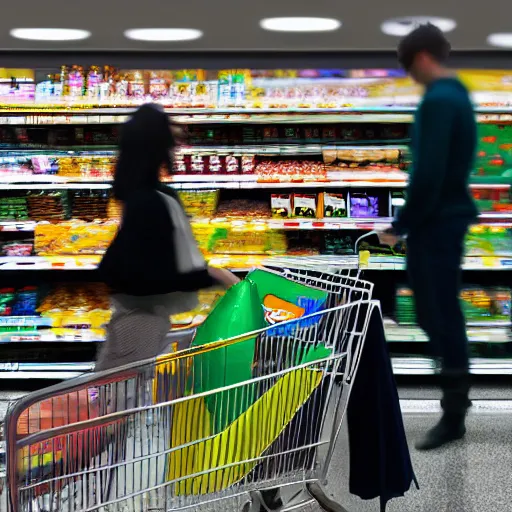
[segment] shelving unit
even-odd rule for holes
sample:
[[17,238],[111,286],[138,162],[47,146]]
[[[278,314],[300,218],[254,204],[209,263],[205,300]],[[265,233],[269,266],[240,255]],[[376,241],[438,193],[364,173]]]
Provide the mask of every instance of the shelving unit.
[[[188,145],[177,147],[175,159],[184,165],[165,181],[181,193],[213,194],[209,212],[192,213],[193,228],[210,263],[243,273],[258,265],[278,267],[305,263],[326,267],[362,268],[367,278],[374,282],[376,296],[381,300],[396,374],[432,374],[434,365],[425,355],[426,336],[417,327],[396,322],[395,299],[396,289],[406,283],[404,247],[392,251],[379,246],[376,237],[366,239],[363,248],[373,253],[363,266],[353,248],[358,237],[392,221],[394,210],[403,205],[408,173],[408,130],[414,116],[415,106],[378,106],[379,97],[362,98],[350,107],[274,108],[249,101],[236,107],[202,108],[171,106],[169,98],[158,100],[176,123],[188,129]],[[112,176],[105,168],[115,164],[117,130],[137,105],[147,100],[120,98],[98,101],[67,97],[41,103],[21,104],[0,99],[0,127],[6,137],[0,139],[0,208],[5,199],[58,195],[62,209],[50,221],[56,226],[75,223],[82,231],[68,233],[71,241],[66,247],[48,242],[43,208],[37,210],[42,219],[32,219],[29,211],[12,209],[14,219],[0,215],[0,244],[31,241],[36,244],[29,254],[0,254],[0,280],[17,294],[37,286],[38,304],[65,284],[76,283],[77,291],[98,279],[95,271],[107,242],[105,233],[96,247],[90,239],[85,248],[75,241],[86,231],[117,223],[114,215],[76,223],[75,194],[110,194]],[[0,378],[67,378],[91,369],[95,348],[104,338],[104,331],[87,324],[56,326],[53,318],[33,308],[30,314],[3,313],[0,289]],[[476,169],[470,185],[476,195],[493,206],[482,211],[480,221],[488,233],[474,233],[464,265],[464,282],[485,289],[496,286],[509,290],[512,267],[512,136],[504,152],[510,156],[510,173],[490,174]],[[468,323],[468,335],[475,353],[472,369],[475,373],[512,374],[511,321],[494,319],[489,309],[489,318]],[[479,125],[512,127],[512,107],[479,106],[475,109]],[[290,197],[290,210],[299,195],[312,197],[316,206],[297,218],[296,212],[272,212],[272,194]],[[330,193],[338,196],[337,216],[326,216],[325,199]],[[352,152],[378,155],[372,160],[345,159]],[[62,173],[62,158],[78,165],[74,172]],[[314,170],[310,175],[299,172],[304,161]],[[392,163],[378,154],[386,152],[398,155]],[[262,173],[259,169],[266,161],[276,170]],[[235,168],[228,173],[225,159],[232,156]],[[229,205],[249,205],[241,212],[230,211]],[[200,171],[191,172],[191,159],[196,157]],[[251,170],[244,169],[244,159],[252,159]],[[94,167],[95,159],[103,158],[100,171]],[[398,95],[384,100],[390,103],[404,99]],[[279,167],[296,168],[292,173],[284,174]],[[510,314],[510,301],[499,304]],[[266,79],[256,78],[254,83],[260,86]],[[487,236],[486,243],[479,245],[479,238]],[[373,211],[367,206],[375,198]]]

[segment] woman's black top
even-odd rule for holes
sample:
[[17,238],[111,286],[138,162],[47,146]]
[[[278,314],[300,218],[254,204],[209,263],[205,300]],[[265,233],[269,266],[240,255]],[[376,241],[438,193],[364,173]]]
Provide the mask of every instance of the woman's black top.
[[165,294],[178,291],[194,291],[212,286],[214,283],[208,272],[205,263],[205,268],[181,275],[177,268],[176,253],[174,245],[173,224],[167,207],[159,192],[169,195],[179,201],[177,194],[171,188],[162,186],[157,189],[151,188],[143,189],[133,194],[125,201],[122,221],[118,233],[104,255],[99,267],[101,278],[114,292],[138,296]]

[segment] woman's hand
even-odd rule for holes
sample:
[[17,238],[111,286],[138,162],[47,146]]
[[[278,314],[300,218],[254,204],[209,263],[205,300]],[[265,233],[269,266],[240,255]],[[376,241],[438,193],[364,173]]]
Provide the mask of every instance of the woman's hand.
[[240,279],[233,273],[228,270],[220,268],[212,267],[208,267],[208,271],[211,277],[218,282],[227,289],[236,284],[240,282]]

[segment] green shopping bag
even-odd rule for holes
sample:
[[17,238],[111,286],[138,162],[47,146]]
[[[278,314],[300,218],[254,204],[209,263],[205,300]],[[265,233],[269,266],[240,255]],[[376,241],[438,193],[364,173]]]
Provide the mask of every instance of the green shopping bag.
[[[197,330],[192,346],[197,346],[242,335],[265,327],[263,312],[256,285],[250,280],[246,279],[229,289],[216,305],[205,321]],[[252,379],[252,367],[254,359],[256,337],[245,340],[224,348],[195,356],[193,363],[193,389],[195,394],[210,391]],[[241,387],[205,397],[206,406],[211,415],[214,434],[222,431],[251,405],[256,398],[256,385],[251,384]]]

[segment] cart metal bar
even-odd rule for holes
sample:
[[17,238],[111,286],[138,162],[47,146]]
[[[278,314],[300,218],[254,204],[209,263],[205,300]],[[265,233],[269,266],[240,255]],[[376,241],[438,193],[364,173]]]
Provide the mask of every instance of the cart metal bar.
[[[371,313],[377,303],[368,299],[372,287],[351,272],[327,273],[310,272],[306,269],[288,269],[285,277],[328,291],[328,309],[294,320],[232,338],[95,374],[89,374],[31,394],[14,404],[6,416],[7,480],[11,512],[53,512],[181,510],[200,510],[213,504],[223,510],[240,510],[256,500],[260,489],[298,485],[304,487],[323,481],[344,416]],[[234,382],[216,382],[211,368],[228,364],[230,350],[248,347],[252,363],[248,377]]]

